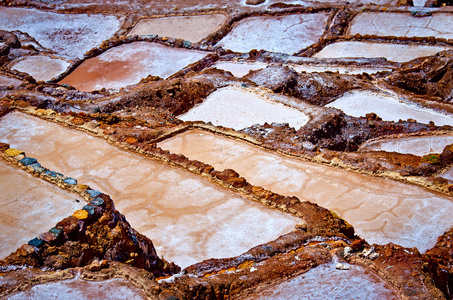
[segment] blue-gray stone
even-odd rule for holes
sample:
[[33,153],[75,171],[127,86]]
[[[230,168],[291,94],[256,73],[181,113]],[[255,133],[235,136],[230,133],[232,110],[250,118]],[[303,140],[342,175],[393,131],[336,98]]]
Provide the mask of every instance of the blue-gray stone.
[[98,197],[94,199],[91,201],[91,205],[92,204],[96,206],[100,206],[104,204],[104,200],[102,198]]
[[35,163],[30,165],[30,167],[32,167],[35,171],[40,173],[44,171],[45,169],[40,165],[41,164],[37,162]]
[[91,205],[86,205],[82,208],[85,210],[91,215],[93,215],[95,212],[95,207]]
[[28,244],[36,247],[41,247],[44,243],[43,241],[36,237],[35,238],[29,241]]
[[49,232],[56,237],[60,237],[59,236],[63,231],[62,229],[58,229],[54,227],[50,229]]
[[248,84],[242,83],[242,87],[244,87],[244,88],[248,86],[246,85]]
[[63,177],[63,174],[53,171],[49,170],[47,170],[43,172],[45,173],[44,174],[55,178],[59,177]]
[[188,48],[192,45],[190,41],[185,40],[183,43],[183,47]]
[[26,157],[22,159],[21,158],[20,163],[21,163],[25,165],[26,166],[33,164],[37,162],[37,159],[29,157]]
[[91,190],[86,190],[86,191],[90,196],[94,198],[100,195],[101,193],[100,191],[89,189]]
[[76,180],[72,178],[69,177],[63,180],[63,181],[68,184],[72,185],[76,185],[77,184],[77,180]]

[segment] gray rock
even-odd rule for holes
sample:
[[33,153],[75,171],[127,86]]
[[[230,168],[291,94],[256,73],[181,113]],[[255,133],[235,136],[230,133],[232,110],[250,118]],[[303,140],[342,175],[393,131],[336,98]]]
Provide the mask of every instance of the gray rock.
[[37,159],[29,157],[26,157],[22,159],[21,158],[20,163],[21,163],[25,165],[26,166],[31,165],[37,163]]
[[76,180],[72,178],[69,177],[63,180],[63,181],[68,184],[72,185],[76,185],[77,184],[77,180]]
[[265,0],[247,0],[246,3],[246,4],[251,5],[257,5],[261,4],[265,2]]

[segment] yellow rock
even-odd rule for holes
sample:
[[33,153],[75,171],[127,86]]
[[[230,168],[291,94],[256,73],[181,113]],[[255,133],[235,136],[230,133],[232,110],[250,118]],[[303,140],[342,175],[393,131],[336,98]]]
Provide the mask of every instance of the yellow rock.
[[11,157],[14,157],[18,155],[24,154],[24,152],[16,149],[10,148],[5,151],[5,154]]
[[82,220],[87,219],[89,214],[88,213],[87,211],[83,210],[78,210],[74,212],[73,216],[77,218],[78,219]]

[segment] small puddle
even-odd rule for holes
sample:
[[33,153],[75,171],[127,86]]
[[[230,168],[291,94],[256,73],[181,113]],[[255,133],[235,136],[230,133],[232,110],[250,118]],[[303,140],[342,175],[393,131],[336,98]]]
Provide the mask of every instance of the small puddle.
[[[26,243],[40,234],[49,230],[64,218],[70,216],[77,210],[86,205],[85,201],[75,194],[70,193],[40,179],[36,178],[22,170],[7,163],[2,159],[0,160],[0,238],[2,245],[0,248],[0,259],[5,257],[17,250],[17,248]],[[79,202],[75,201],[79,198]]]
[[16,87],[20,85],[22,82],[22,81],[17,79],[6,76],[0,75],[0,86],[8,86],[12,85]]
[[38,41],[42,46],[56,52],[59,55],[69,59],[82,58],[85,53],[89,50],[100,45],[102,41],[109,39],[121,27],[124,17],[111,16],[98,14],[63,14],[41,11],[34,9],[0,7],[0,29],[10,31],[19,30],[27,33]]
[[300,300],[323,299],[327,300],[336,299],[399,299],[395,290],[388,284],[376,275],[359,266],[352,265],[350,270],[336,270],[334,264],[331,263],[319,266],[301,275],[269,288],[265,289],[245,298],[248,300],[257,299],[266,300],[264,299],[281,300],[287,299]]
[[90,281],[74,278],[74,279],[51,282],[43,284],[38,284],[25,291],[22,291],[15,294],[9,295],[7,299],[12,300],[21,300],[44,299],[63,300],[72,299],[85,300],[108,299],[114,300],[135,299],[148,299],[148,297],[139,289],[126,280],[118,278],[102,281]]
[[364,143],[359,149],[359,151],[377,151],[396,152],[406,154],[413,154],[419,156],[424,156],[430,153],[441,153],[445,147],[453,143],[453,133],[448,135],[428,136],[398,138],[392,139],[382,139]]
[[253,49],[292,54],[296,53],[314,43],[316,43],[323,33],[329,14],[327,13],[319,13],[315,14],[302,14],[281,16],[269,17],[252,17],[241,20],[234,27],[231,32],[215,45],[237,52],[248,52]]
[[451,47],[443,46],[412,45],[377,43],[372,43],[352,41],[346,42],[338,42],[328,45],[319,52],[313,55],[313,57],[320,58],[339,58],[343,57],[356,58],[376,58],[383,57],[390,61],[399,62],[405,62],[420,57],[433,55],[439,52],[452,49]]
[[98,90],[103,88],[110,89],[118,89],[130,85],[139,83],[142,78],[152,75],[166,78],[187,66],[205,57],[208,53],[199,51],[167,47],[156,43],[140,42],[134,42],[129,44],[125,44],[111,49],[96,57],[91,58],[85,61],[75,70],[63,79],[60,83],[65,83],[75,87],[81,91],[89,91]]
[[141,19],[128,35],[149,35],[156,34],[160,36],[177,38],[187,40],[195,43],[200,41],[212,33],[219,29],[219,28],[226,19],[226,15],[222,14],[208,14],[206,15],[184,16],[169,17],[159,18]]
[[230,168],[235,170],[252,184],[261,186],[274,192],[290,196],[295,195],[302,201],[308,200],[334,211],[355,227],[356,233],[371,243],[385,244],[392,242],[407,247],[417,247],[422,253],[434,246],[438,237],[453,226],[450,216],[453,212],[453,199],[427,191],[423,188],[394,181],[389,179],[367,176],[281,156],[242,142],[194,129],[159,143],[159,147],[169,150],[173,153],[181,153],[189,158],[210,164],[217,170]]
[[402,120],[413,119],[421,123],[427,124],[432,120],[437,126],[449,125],[453,124],[453,117],[450,115],[443,114],[430,109],[423,108],[414,104],[401,103],[397,98],[367,91],[358,91],[356,92],[347,93],[334,101],[326,105],[326,107],[333,107],[341,110],[348,115],[356,117],[364,116],[368,113],[374,112],[385,121],[392,121],[397,122],[401,119]]
[[290,126],[298,129],[307,123],[309,119],[307,115],[297,109],[291,108],[280,103],[272,102],[261,96],[233,87],[228,87],[217,90],[207,97],[202,103],[197,105],[186,113],[177,117],[184,121],[199,121],[210,122],[215,125],[233,128],[239,130],[257,124],[263,124],[266,122],[289,123]]
[[31,56],[15,60],[11,63],[10,68],[18,71],[26,73],[33,77],[37,81],[47,81],[52,79],[56,77],[62,73],[68,68],[70,64],[66,61],[59,59],[49,57],[45,56]]
[[453,38],[453,14],[437,13],[430,16],[420,17],[415,17],[408,13],[384,13],[364,12],[355,17],[352,22],[348,31],[351,36],[356,34],[365,35],[392,36],[419,37],[428,37],[432,36],[438,38],[442,38],[449,39]]
[[283,234],[289,233],[300,220],[290,215],[263,206],[220,187],[198,176],[134,154],[120,150],[104,141],[83,133],[14,111],[0,119],[0,141],[6,142],[38,159],[41,164],[50,169],[60,172],[111,196],[117,209],[126,216],[132,227],[152,240],[159,255],[184,267],[209,258],[222,258],[240,255],[256,245],[271,241]]

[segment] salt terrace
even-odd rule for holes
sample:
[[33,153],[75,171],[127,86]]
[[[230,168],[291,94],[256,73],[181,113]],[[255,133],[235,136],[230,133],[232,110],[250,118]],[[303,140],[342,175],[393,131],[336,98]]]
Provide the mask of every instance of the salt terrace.
[[308,1],[250,0],[157,1],[7,0],[0,3],[0,235],[0,297],[8,299],[78,298],[83,299],[313,299],[453,299],[453,174],[453,4],[450,0]]

